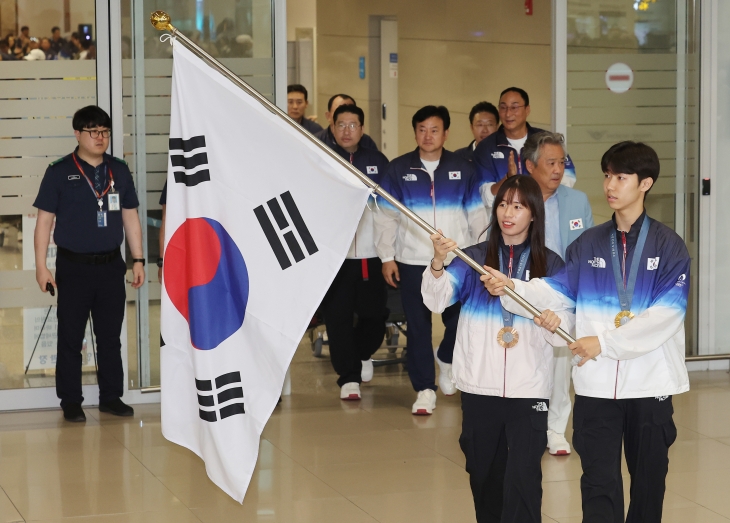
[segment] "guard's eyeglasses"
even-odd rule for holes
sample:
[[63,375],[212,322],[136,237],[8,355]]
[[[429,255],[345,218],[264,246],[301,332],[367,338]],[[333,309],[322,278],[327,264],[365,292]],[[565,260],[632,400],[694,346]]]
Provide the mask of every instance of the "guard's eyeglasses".
[[104,138],[109,138],[111,134],[111,130],[83,129],[82,128],[82,132],[88,132],[90,136],[90,137],[95,139],[100,137],[100,136]]
[[338,123],[340,124],[336,124],[336,126],[340,131],[344,131],[345,129],[349,129],[350,131],[354,131],[360,128],[360,124],[352,123],[347,124],[345,123]]

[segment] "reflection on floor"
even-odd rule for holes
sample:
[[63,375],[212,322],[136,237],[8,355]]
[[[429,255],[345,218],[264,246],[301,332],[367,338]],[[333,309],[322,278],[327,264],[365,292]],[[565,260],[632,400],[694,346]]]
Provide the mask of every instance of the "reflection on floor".
[[[87,424],[80,426],[63,423],[60,410],[0,414],[0,522],[33,521],[51,523],[165,523],[254,521],[291,523],[364,522],[474,523],[475,519],[464,459],[458,444],[461,416],[458,396],[438,399],[438,407],[432,417],[413,417],[408,411],[415,396],[400,365],[376,368],[373,382],[363,386],[363,399],[358,403],[339,401],[329,359],[313,359],[308,343],[301,344],[293,364],[293,393],[276,409],[263,434],[258,465],[243,505],[238,505],[208,480],[201,460],[187,450],[165,440],[161,435],[159,405],[137,406],[134,419],[118,419],[87,408]],[[670,473],[667,480],[664,522],[701,523],[730,522],[730,389],[730,377],[723,371],[692,373],[692,392],[674,398],[679,437],[671,451]],[[557,459],[546,454],[543,460],[544,481],[543,522],[573,523],[581,521],[579,489],[580,463],[576,455]]]

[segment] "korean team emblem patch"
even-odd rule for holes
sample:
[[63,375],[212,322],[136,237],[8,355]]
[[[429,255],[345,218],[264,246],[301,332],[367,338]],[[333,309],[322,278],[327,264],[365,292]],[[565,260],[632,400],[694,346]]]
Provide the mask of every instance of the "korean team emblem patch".
[[579,219],[571,219],[570,222],[570,230],[579,230],[584,228],[583,223],[581,218],[577,218]]
[[460,180],[461,178],[461,172],[459,171],[450,171],[449,174],[449,179],[452,180]]
[[657,270],[658,268],[660,257],[657,257],[653,258],[647,258],[647,270],[651,271],[653,270]]
[[367,166],[366,169],[366,174],[378,174],[378,170],[377,166]]

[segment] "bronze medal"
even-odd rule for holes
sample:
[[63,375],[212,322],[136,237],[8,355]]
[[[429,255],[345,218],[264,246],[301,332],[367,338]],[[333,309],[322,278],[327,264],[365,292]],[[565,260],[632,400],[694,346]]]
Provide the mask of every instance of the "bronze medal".
[[614,323],[617,328],[627,323],[634,318],[634,314],[627,310],[625,310],[618,313],[615,317]]
[[517,331],[514,327],[509,326],[501,328],[497,336],[497,340],[500,346],[507,348],[512,348],[518,343],[519,339],[519,335]]

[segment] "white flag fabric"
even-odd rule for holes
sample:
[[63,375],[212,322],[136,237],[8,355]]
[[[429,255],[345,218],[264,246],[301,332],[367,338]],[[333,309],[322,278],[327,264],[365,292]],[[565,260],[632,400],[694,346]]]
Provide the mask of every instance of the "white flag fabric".
[[167,439],[193,451],[204,460],[209,478],[238,502],[242,502],[257,461],[260,436],[280,396],[285,373],[306,328],[347,253],[370,191],[365,185],[295,129],[174,40],[171,122],[161,323],[161,383],[162,433]]

